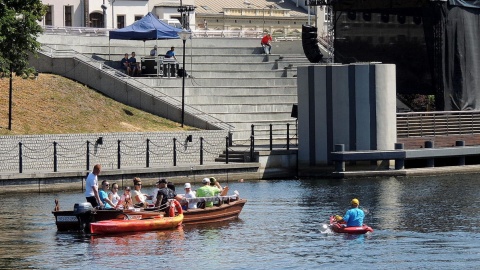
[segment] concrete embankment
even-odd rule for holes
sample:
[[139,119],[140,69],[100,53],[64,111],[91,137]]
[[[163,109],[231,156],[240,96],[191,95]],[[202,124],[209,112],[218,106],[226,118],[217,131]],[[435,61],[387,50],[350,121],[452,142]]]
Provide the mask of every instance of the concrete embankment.
[[[146,186],[153,186],[156,181],[160,178],[166,178],[178,185],[188,182],[199,184],[204,177],[215,177],[220,181],[222,185],[228,185],[229,182],[236,181],[243,179],[246,181],[251,180],[274,179],[293,179],[296,175],[296,150],[277,150],[275,151],[260,151],[256,152],[257,159],[261,162],[237,163],[212,162],[202,165],[184,164],[176,166],[170,166],[147,168],[134,167],[118,169],[107,166],[102,166],[102,171],[99,177],[99,181],[107,180],[118,183],[120,187],[133,185],[132,180],[135,177],[140,177]],[[0,194],[9,193],[20,193],[37,192],[42,193],[72,191],[83,191],[85,184],[85,178],[88,173],[86,170],[53,172],[41,171],[33,171],[21,173],[15,172],[0,174],[0,184],[2,187]]]

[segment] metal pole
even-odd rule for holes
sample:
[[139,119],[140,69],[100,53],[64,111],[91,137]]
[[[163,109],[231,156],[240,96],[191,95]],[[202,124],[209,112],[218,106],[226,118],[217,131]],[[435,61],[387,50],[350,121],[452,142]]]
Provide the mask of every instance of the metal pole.
[[147,169],[149,166],[150,158],[150,154],[149,145],[150,141],[151,140],[147,139],[146,157],[146,165]]
[[22,173],[23,171],[23,164],[22,149],[22,144],[23,143],[19,142],[19,173]]
[[270,139],[269,137],[270,143],[270,151],[274,150],[273,149],[273,125],[271,124],[269,125],[270,129]]
[[10,64],[10,68],[9,85],[9,116],[8,129],[11,130],[12,130],[12,106],[13,84],[13,68],[12,64]]
[[230,163],[229,162],[229,148],[228,150],[229,143],[229,139],[227,135],[226,140],[226,164]]
[[289,140],[290,129],[290,125],[291,124],[287,123],[287,150],[289,150],[290,146],[289,147],[290,138]]
[[203,137],[200,137],[200,165],[203,165]]
[[182,129],[184,126],[184,114],[185,96],[185,72],[186,74],[185,67],[185,50],[186,40],[183,40],[183,64],[182,83],[182,106],[181,125]]
[[54,141],[53,143],[54,149],[54,172],[57,172],[57,142]]
[[178,139],[174,138],[173,139],[173,165],[176,166],[177,160],[176,145],[176,140]]
[[90,161],[89,152],[90,143],[88,140],[87,142],[86,157],[86,169],[88,172],[89,168]]
[[117,169],[120,169],[121,167],[121,147],[120,149],[121,141],[119,140],[118,139],[117,155]]

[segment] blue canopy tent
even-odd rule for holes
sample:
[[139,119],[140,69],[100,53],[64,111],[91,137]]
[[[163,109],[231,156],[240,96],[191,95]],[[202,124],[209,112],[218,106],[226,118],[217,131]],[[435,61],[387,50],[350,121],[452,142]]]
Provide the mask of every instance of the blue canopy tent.
[[169,39],[175,39],[179,38],[178,33],[183,30],[169,25],[168,24],[157,19],[156,16],[150,12],[141,19],[128,26],[127,27],[112,31],[110,30],[109,39],[138,40],[146,40]]
[[110,54],[110,39],[133,40],[143,40],[145,45],[145,40],[172,39],[178,39],[179,37],[178,33],[183,30],[172,26],[171,26],[166,23],[161,21],[153,14],[150,11],[146,16],[130,25],[124,28],[112,31],[109,32],[109,56]]

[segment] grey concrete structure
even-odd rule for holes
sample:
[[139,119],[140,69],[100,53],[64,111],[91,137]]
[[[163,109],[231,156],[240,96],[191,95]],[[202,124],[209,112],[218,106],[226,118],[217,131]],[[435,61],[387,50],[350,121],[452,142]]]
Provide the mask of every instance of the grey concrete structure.
[[[309,63],[304,55],[300,40],[273,42],[273,55],[262,55],[258,39],[246,38],[201,38],[188,41],[186,51],[186,68],[189,75],[185,84],[186,124],[201,128],[214,129],[219,128],[233,131],[233,139],[237,141],[249,140],[252,123],[257,127],[256,141],[268,140],[268,125],[272,124],[277,137],[286,137],[286,123],[292,126],[292,135],[296,119],[291,117],[292,105],[297,103],[296,92],[296,66]],[[108,37],[98,37],[50,35],[44,35],[39,38],[47,52],[39,61],[31,60],[39,71],[56,73],[84,83],[113,98],[127,104],[176,121],[180,121],[180,104],[182,89],[182,80],[177,78],[140,77],[134,78],[123,75],[108,67],[119,67],[119,61],[125,53],[137,52],[137,60],[150,50],[153,45],[158,44],[160,53],[166,52],[172,45],[176,47],[177,57],[181,62],[182,54],[181,40],[155,41],[138,41],[108,40]]]
[[396,97],[395,66],[390,64],[355,64],[351,65],[323,65],[303,67],[298,68],[298,103],[299,125],[299,166],[308,166],[332,164],[330,154],[334,149],[334,144],[345,144],[345,150],[392,150],[396,141]]

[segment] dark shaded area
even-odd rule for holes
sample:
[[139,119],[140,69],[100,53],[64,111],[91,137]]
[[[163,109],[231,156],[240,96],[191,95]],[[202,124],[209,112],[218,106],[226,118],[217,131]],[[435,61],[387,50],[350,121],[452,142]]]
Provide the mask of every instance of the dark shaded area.
[[396,64],[397,70],[397,93],[403,95],[435,95],[435,106],[437,110],[480,110],[480,51],[477,44],[480,39],[480,1],[453,0],[443,1],[377,1],[373,0],[357,1],[331,1],[335,12],[335,62],[343,63],[366,62],[379,62]]
[[126,114],[130,116],[133,116],[134,115],[130,110],[124,109],[123,110],[125,113]]

